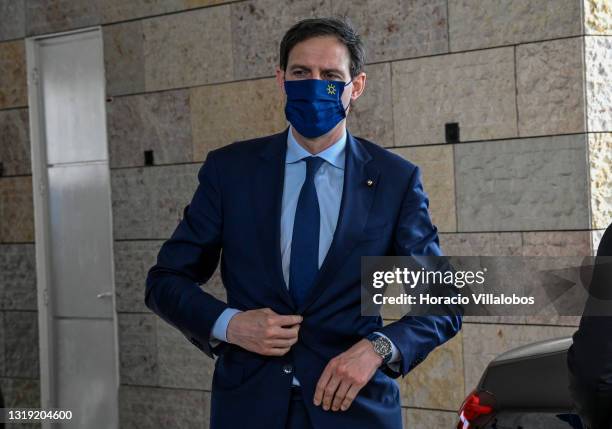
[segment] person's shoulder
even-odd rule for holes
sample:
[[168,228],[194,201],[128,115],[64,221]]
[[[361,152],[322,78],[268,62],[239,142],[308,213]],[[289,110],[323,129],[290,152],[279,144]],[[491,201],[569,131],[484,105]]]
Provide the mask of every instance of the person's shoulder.
[[612,222],[604,232],[600,241],[598,248],[597,255],[600,256],[612,256]]

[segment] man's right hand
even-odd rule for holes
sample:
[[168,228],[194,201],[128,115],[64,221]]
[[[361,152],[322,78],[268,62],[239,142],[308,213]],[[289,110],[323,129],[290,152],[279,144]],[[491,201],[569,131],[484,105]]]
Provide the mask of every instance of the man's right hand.
[[287,353],[293,344],[297,342],[299,329],[302,319],[301,315],[279,315],[269,308],[250,310],[235,314],[230,320],[226,333],[227,342],[237,345],[247,350],[258,354],[270,356],[281,356]]

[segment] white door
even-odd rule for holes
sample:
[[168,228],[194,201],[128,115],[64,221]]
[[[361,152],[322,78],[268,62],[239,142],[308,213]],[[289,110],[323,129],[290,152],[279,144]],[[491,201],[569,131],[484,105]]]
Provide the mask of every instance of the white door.
[[52,427],[93,429],[118,427],[118,368],[112,244],[112,220],[105,108],[105,88],[102,31],[97,28],[27,38],[28,76],[36,239],[41,379],[41,403],[43,408],[57,408],[72,411],[72,419]]

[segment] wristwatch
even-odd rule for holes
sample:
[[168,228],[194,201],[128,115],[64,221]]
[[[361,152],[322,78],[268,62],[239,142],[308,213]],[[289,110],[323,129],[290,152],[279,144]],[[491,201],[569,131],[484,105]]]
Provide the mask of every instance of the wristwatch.
[[370,333],[366,338],[372,343],[375,351],[383,360],[383,364],[387,364],[391,358],[392,354],[392,345],[389,339],[379,334],[375,333]]

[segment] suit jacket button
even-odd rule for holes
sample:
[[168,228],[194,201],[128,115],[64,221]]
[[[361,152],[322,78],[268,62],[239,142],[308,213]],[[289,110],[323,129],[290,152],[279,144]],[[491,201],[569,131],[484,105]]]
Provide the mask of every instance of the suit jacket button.
[[286,374],[288,374],[292,373],[293,369],[293,366],[290,364],[285,364],[283,367],[283,372]]

